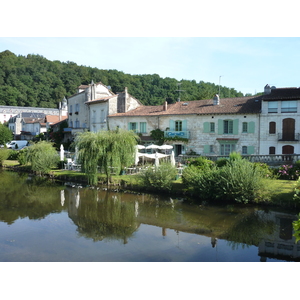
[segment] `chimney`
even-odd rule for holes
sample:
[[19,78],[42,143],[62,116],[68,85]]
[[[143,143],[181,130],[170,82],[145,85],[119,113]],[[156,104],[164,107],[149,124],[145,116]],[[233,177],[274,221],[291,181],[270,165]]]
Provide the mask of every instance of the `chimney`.
[[163,110],[166,111],[167,111],[168,102],[166,100],[163,106]]
[[214,94],[216,95],[213,97],[213,105],[219,105],[220,103],[219,95],[218,94]]
[[264,94],[266,95],[271,93],[271,88],[268,83],[264,88]]

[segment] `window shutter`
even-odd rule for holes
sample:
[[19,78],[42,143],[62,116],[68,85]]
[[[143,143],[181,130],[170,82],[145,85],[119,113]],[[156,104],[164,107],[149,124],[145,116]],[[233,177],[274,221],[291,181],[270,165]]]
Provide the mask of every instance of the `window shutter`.
[[170,131],[175,131],[175,121],[174,120],[170,120]]
[[233,134],[236,135],[238,134],[238,127],[239,121],[240,120],[237,119],[233,120]]
[[248,133],[255,133],[255,122],[252,121],[248,123]]
[[204,122],[203,125],[203,132],[205,133],[209,133],[210,131],[210,123],[208,122]]
[[248,146],[247,151],[249,155],[254,154],[254,146]]
[[183,120],[182,123],[182,131],[187,131],[187,120]]
[[210,146],[208,145],[204,145],[204,151],[203,149],[204,154],[206,154],[210,153]]
[[224,133],[223,128],[223,120],[219,119],[218,122],[218,134],[222,135]]

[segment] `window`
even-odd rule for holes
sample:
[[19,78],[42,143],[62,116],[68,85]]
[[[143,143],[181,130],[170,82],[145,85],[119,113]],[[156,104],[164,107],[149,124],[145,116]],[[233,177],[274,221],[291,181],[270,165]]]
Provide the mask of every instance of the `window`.
[[146,133],[147,132],[146,129],[146,122],[140,122],[140,133]]
[[230,153],[235,151],[235,144],[221,144],[221,155],[224,155],[229,156]]
[[175,121],[175,131],[182,131],[182,121]]
[[248,146],[242,146],[242,153],[243,155],[248,154],[247,147]]
[[79,112],[79,104],[77,103],[75,107],[75,112]]
[[269,154],[275,154],[275,147],[269,147]]
[[248,123],[247,122],[243,122],[242,125],[242,131],[243,133],[247,133],[248,131]]
[[215,123],[214,122],[210,122],[210,132],[215,132]]
[[269,125],[269,134],[275,134],[276,132],[276,122],[270,122]]
[[210,153],[214,153],[213,145],[209,145],[209,151]]
[[73,127],[73,123],[70,119],[69,124],[69,126],[72,128]]
[[129,130],[131,130],[135,132],[137,131],[137,123],[135,122],[130,122],[129,125]]
[[70,108],[69,113],[72,113],[72,105],[70,105]]
[[227,134],[233,134],[233,121],[231,120],[224,120],[224,124],[223,122],[224,128],[224,132],[222,133]]
[[293,100],[295,101],[282,101],[281,104],[281,112],[284,113],[289,113],[287,112],[293,113],[297,112],[297,101]]
[[268,113],[277,113],[278,109],[278,102],[276,101],[271,101],[269,102],[268,103]]
[[100,115],[100,121],[101,123],[105,122],[105,116],[104,111],[102,108]]

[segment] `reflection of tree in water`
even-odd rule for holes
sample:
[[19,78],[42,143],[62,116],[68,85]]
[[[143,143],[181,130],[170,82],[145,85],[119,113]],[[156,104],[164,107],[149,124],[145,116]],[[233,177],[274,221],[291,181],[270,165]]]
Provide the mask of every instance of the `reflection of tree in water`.
[[109,196],[108,192],[102,199],[99,199],[99,195],[96,190],[91,195],[92,200],[81,202],[75,214],[69,214],[70,217],[78,227],[78,231],[80,235],[94,240],[95,241],[100,241],[104,239],[111,240],[115,239],[120,240],[127,244],[127,238],[131,237],[138,227],[135,217],[135,202],[127,202],[121,201],[119,197],[115,195]]
[[56,184],[48,180],[40,178],[29,180],[27,174],[20,175],[14,172],[11,173],[5,172],[0,173],[1,178],[0,193],[1,197],[0,206],[0,221],[6,222],[8,224],[12,224],[16,220],[20,218],[39,219],[44,218],[51,213],[61,211],[61,207],[58,201],[59,193],[59,189]]
[[227,239],[230,246],[231,244],[232,250],[237,249],[240,244],[243,248],[252,245],[258,246],[259,242],[267,235],[271,234],[275,231],[276,227],[275,223],[272,221],[265,218],[263,212],[255,211],[251,213],[243,216],[238,220],[237,220],[233,226],[229,228],[226,232],[222,234],[221,238]]

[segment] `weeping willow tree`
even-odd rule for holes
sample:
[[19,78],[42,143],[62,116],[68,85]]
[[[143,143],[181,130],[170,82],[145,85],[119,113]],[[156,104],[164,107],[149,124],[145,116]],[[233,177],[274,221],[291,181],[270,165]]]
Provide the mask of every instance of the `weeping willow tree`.
[[139,137],[132,131],[118,129],[111,131],[87,132],[77,134],[75,141],[75,146],[78,150],[78,157],[79,163],[81,163],[83,172],[87,175],[88,182],[93,185],[97,184],[97,167],[106,174],[108,184],[113,170],[117,175],[125,167],[132,165],[134,162],[135,146]]

